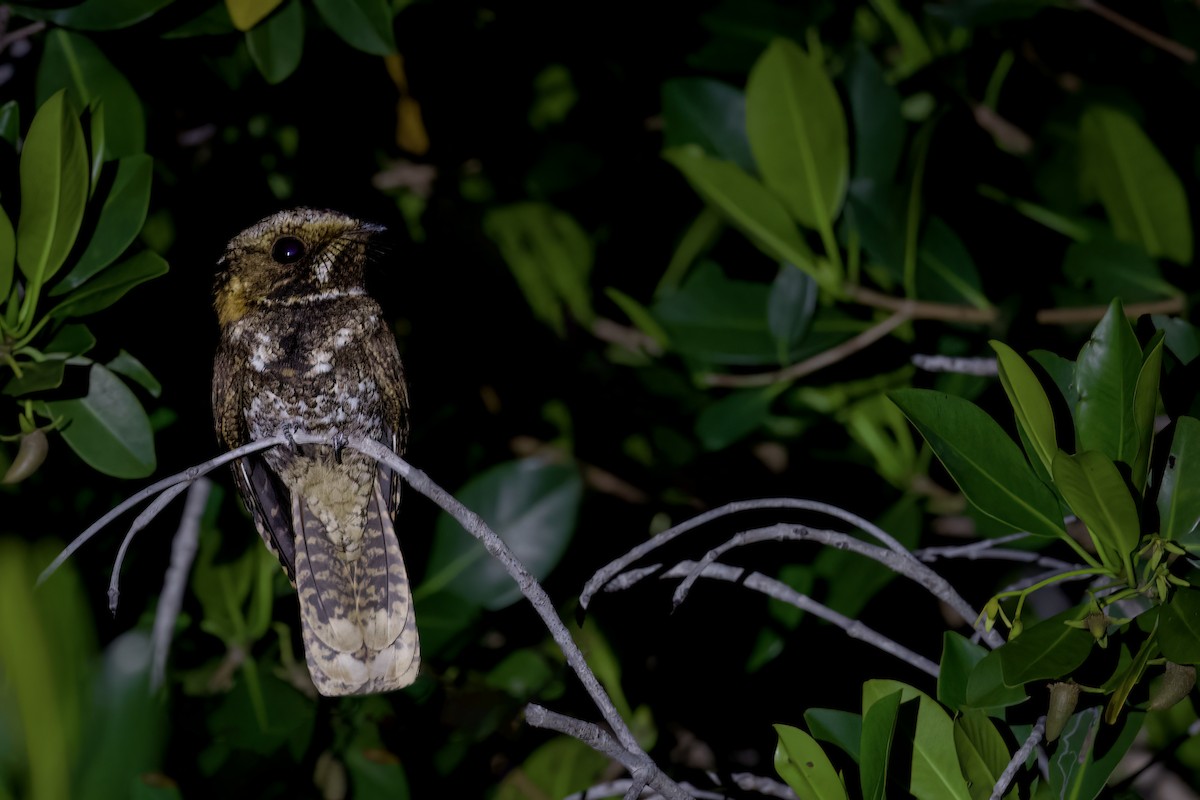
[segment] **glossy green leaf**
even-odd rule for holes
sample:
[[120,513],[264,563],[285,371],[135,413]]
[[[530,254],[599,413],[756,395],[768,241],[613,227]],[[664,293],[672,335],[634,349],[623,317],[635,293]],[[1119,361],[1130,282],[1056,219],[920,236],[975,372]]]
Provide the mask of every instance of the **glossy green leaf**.
[[143,152],[145,148],[145,122],[141,102],[129,82],[88,38],[62,29],[54,29],[47,34],[45,51],[37,74],[36,95],[40,103],[64,87],[77,109],[87,108],[97,101],[103,104],[104,144],[105,158],[112,160]]
[[47,409],[53,418],[64,417],[68,424],[62,429],[62,436],[77,454],[91,467],[108,475],[121,478],[137,478],[149,476],[155,469],[154,443],[148,419],[141,405],[130,389],[108,369],[96,363],[91,369],[88,395],[82,398],[46,403]]
[[969,792],[960,770],[954,745],[953,724],[948,714],[934,699],[908,685],[893,680],[870,680],[863,684],[863,705],[864,721],[876,703],[897,692],[901,692],[901,704],[918,699],[919,705],[915,730],[896,730],[896,740],[900,741],[900,735],[911,735],[911,763],[909,792],[919,800],[969,800]]
[[821,282],[822,276],[811,252],[791,220],[783,204],[764,186],[734,164],[708,157],[696,146],[665,150],[664,157],[682,172],[694,189],[732,224],[773,260],[795,264]]
[[1144,490],[1148,476],[1149,463],[1155,432],[1155,419],[1159,401],[1159,387],[1162,368],[1162,361],[1165,338],[1162,334],[1157,334],[1145,348],[1142,365],[1135,385],[1133,405],[1133,419],[1138,443],[1135,457],[1131,465],[1131,476],[1136,490],[1140,493]]
[[153,159],[144,153],[120,159],[113,185],[105,200],[92,238],[76,264],[55,286],[50,294],[55,297],[76,288],[109,265],[124,252],[137,236],[146,218],[149,202],[153,168]]
[[788,354],[804,340],[812,326],[819,296],[819,287],[811,276],[789,264],[784,264],[772,285],[768,297],[767,311],[768,327],[778,343],[781,363],[786,363]]
[[86,0],[65,8],[55,8],[40,10],[32,15],[36,18],[45,20],[59,26],[81,30],[114,30],[129,27],[148,18],[159,10],[173,2],[173,0]]
[[992,418],[972,403],[957,397],[928,390],[906,389],[892,392],[888,395],[920,431],[968,499],[984,514],[1010,527],[1040,536],[1063,537],[1067,535],[1062,523],[1057,501],[1052,491],[1036,477],[1015,444]]
[[713,246],[726,226],[724,219],[713,207],[706,204],[682,235],[655,290],[655,296],[660,298],[677,289],[693,264]]
[[282,4],[283,0],[224,0],[230,18],[237,29],[241,31],[248,31],[256,25],[276,8]]
[[108,160],[106,141],[104,103],[97,98],[91,104],[88,109],[89,118],[88,123],[88,131],[90,151],[89,193],[88,198],[90,203],[97,189],[104,163]]
[[937,684],[937,699],[951,709],[957,711],[966,703],[970,677],[976,666],[988,653],[986,649],[953,631],[943,631],[943,647]]
[[963,777],[967,780],[972,800],[988,800],[997,781],[1010,761],[1010,754],[1002,736],[990,719],[982,711],[970,710],[954,720],[954,740]]
[[845,212],[846,221],[857,234],[862,248],[874,262],[886,269],[888,274],[899,282],[903,276],[905,253],[905,234],[904,227],[906,200],[896,186],[888,185],[878,185],[873,180],[857,178],[850,183]]
[[495,800],[527,800],[534,791],[538,797],[559,798],[582,792],[600,781],[603,773],[610,762],[608,758],[577,739],[561,735],[538,747],[520,766],[520,770],[514,770],[502,780],[493,796]]
[[792,215],[805,226],[815,230],[828,230],[838,215],[846,193],[849,171],[849,144],[845,118],[840,99],[819,58],[811,56],[794,43],[785,39],[774,39],[752,69],[747,82],[746,125],[751,148],[765,183],[781,198]]
[[899,94],[887,81],[882,69],[863,42],[857,42],[847,65],[845,79],[854,127],[854,177],[871,179],[881,185],[888,185],[895,175],[905,142],[905,124],[901,114],[901,103]]
[[1075,385],[1079,393],[1075,414],[1078,450],[1098,450],[1114,461],[1132,464],[1137,454],[1138,436],[1134,418],[1134,397],[1137,379],[1143,362],[1141,349],[1119,301],[1114,300],[1105,315],[1081,350],[1077,359]]
[[665,348],[669,346],[669,337],[667,333],[657,321],[649,310],[635,299],[612,287],[608,287],[605,291],[606,296],[616,304],[621,310],[640,331],[655,340],[661,347]]
[[[180,39],[201,36],[230,34],[239,29],[235,27],[226,3],[218,3],[209,7],[182,24],[162,34],[163,39]],[[282,0],[267,0],[275,6]]]
[[811,800],[847,800],[848,796],[837,773],[817,741],[802,730],[777,723],[774,727],[779,738],[774,757],[775,770],[799,796]]
[[921,237],[918,251],[917,294],[921,299],[954,304],[965,304],[983,309],[990,308],[991,304],[985,295],[977,268],[966,246],[952,228],[937,216],[929,220]]
[[1182,364],[1187,365],[1200,354],[1200,329],[1186,320],[1155,313],[1151,318],[1156,330],[1164,332],[1165,346]]
[[0,206],[0,303],[7,299],[11,290],[15,274],[16,235],[7,213]]
[[122,348],[116,357],[105,364],[109,369],[130,379],[142,387],[153,397],[158,398],[161,393],[161,384],[145,366],[137,359]]
[[860,775],[863,800],[882,800],[886,797],[889,758],[902,694],[900,689],[871,703],[870,709],[865,709],[862,720]]
[[61,327],[48,343],[42,349],[46,355],[59,355],[63,357],[70,357],[80,355],[89,351],[96,345],[96,338],[84,324],[68,324]]
[[1129,694],[1136,685],[1140,681],[1150,659],[1157,657],[1160,651],[1156,638],[1156,630],[1153,630],[1149,636],[1142,642],[1136,655],[1113,687],[1105,709],[1104,718],[1105,722],[1110,725],[1115,724],[1124,708],[1125,702]]
[[1075,382],[1075,362],[1051,352],[1043,350],[1034,350],[1029,352],[1029,357],[1044,369],[1066,402],[1068,408],[1074,413],[1079,399],[1078,391]]
[[86,316],[113,304],[131,289],[146,281],[166,273],[169,268],[166,262],[154,252],[145,250],[118,264],[105,270],[66,296],[49,313],[57,318]]
[[86,202],[88,173],[86,147],[78,119],[70,109],[64,92],[59,92],[42,104],[30,127],[20,159],[21,211],[17,227],[17,263],[31,284],[40,285],[54,275],[63,264],[74,243],[80,227]]
[[1169,603],[1161,608],[1157,637],[1158,643],[1164,657],[1177,664],[1200,664],[1200,590],[1193,588],[1177,588],[1173,594]]
[[805,721],[812,736],[816,739],[836,745],[850,756],[857,764],[860,760],[860,751],[862,724],[861,715],[839,710],[819,708],[810,708],[803,713]]
[[1020,355],[1002,342],[993,339],[989,344],[996,353],[1001,383],[1013,408],[1017,423],[1034,449],[1028,453],[1031,460],[1038,459],[1049,474],[1058,448],[1053,414],[1049,399],[1033,371]]
[[1053,463],[1052,472],[1056,486],[1069,506],[1086,526],[1097,551],[1105,565],[1118,572],[1123,569],[1141,536],[1139,518],[1134,500],[1114,463],[1102,453],[1088,449],[1073,456],[1059,451]]
[[0,105],[0,139],[16,149],[20,133],[20,119],[19,106],[16,100],[10,100]]
[[768,287],[763,284],[728,280],[719,265],[707,261],[697,265],[681,288],[665,296],[652,307],[651,313],[666,332],[674,350],[710,363],[727,364],[769,364],[777,362],[777,348],[767,324]]
[[1146,714],[1132,711],[1127,717],[1121,730],[1100,758],[1096,758],[1099,734],[1103,732],[1101,725],[1101,711],[1097,706],[1076,712],[1067,723],[1050,762],[1049,781],[1054,797],[1075,800],[1091,800],[1102,792],[1110,776],[1130,747],[1141,728]]
[[1022,687],[1010,687],[1005,685],[1001,660],[1001,649],[990,652],[974,666],[969,678],[964,703],[965,707],[980,709],[990,713],[1024,702],[1028,698]]
[[[482,517],[508,545],[520,561],[539,579],[544,578],[562,557],[573,533],[582,491],[582,482],[576,468],[546,463],[534,457],[498,465],[477,476],[455,494],[460,501]],[[521,598],[520,590],[501,565],[485,551],[482,545],[467,533],[449,515],[443,514],[439,519],[424,582],[417,591],[425,595],[446,589],[490,610],[505,608]]]
[[1078,619],[1081,615],[1077,609],[1068,610],[1026,628],[1020,635],[997,650],[1003,673],[1004,685],[1015,687],[1037,680],[1065,678],[1085,660],[1091,651],[1094,640],[1088,631],[1066,625],[1065,621]]
[[397,52],[393,29],[392,7],[388,0],[313,0],[325,22],[337,35],[354,48],[373,55],[385,56]]
[[304,13],[299,0],[289,0],[281,9],[263,22],[246,32],[246,44],[251,57],[259,71],[269,84],[280,83],[293,73],[300,63],[304,40]]
[[26,363],[22,365],[22,373],[20,377],[13,376],[3,387],[2,393],[9,396],[20,397],[55,388],[61,385],[64,378],[66,363],[64,358],[48,358],[41,362]]
[[1200,526],[1200,420],[1185,415],[1176,421],[1175,430],[1156,502],[1160,520],[1160,535],[1166,540],[1178,540]]
[[1081,145],[1084,179],[1099,195],[1118,238],[1140,244],[1152,255],[1163,256],[1186,265],[1192,259],[1193,237],[1187,196],[1181,183],[1166,160],[1133,119],[1124,113],[1111,108],[1093,106],[1084,113],[1082,120]]
[[1116,296],[1124,302],[1149,301],[1177,295],[1179,290],[1163,278],[1157,264],[1140,245],[1117,240],[1110,235],[1101,234],[1083,241],[1073,242],[1068,248],[1062,267],[1064,276],[1080,287],[1086,288],[1095,301],[1106,303]]
[[726,448],[752,433],[765,421],[775,397],[779,394],[780,387],[771,386],[762,388],[738,390],[705,407],[698,415],[695,428],[697,438],[706,450],[714,451]]
[[681,78],[664,81],[662,88],[662,106],[664,145],[669,149],[691,144],[698,145],[710,156],[735,163],[744,170],[751,173],[757,170],[746,134],[746,100],[743,92],[723,82],[706,78]]

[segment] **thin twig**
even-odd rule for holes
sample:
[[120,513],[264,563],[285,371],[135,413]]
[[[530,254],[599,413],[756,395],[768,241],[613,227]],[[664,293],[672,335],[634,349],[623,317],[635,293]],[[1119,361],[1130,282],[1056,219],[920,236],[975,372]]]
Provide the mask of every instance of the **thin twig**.
[[884,294],[860,285],[848,285],[843,290],[848,299],[859,304],[904,314],[908,318],[914,320],[934,320],[963,323],[988,324],[995,322],[999,317],[997,310],[991,307],[983,309],[971,306],[916,300],[909,298],[899,298]]
[[762,499],[735,501],[698,515],[654,536],[598,570],[588,581],[580,595],[580,605],[586,609],[595,593],[620,574],[625,572],[633,563],[685,533],[721,517],[749,511],[772,510],[792,510],[814,512],[835,518],[861,529],[898,555],[919,564],[909,551],[893,537],[878,526],[859,516],[831,504],[796,498],[766,498]]
[[1002,548],[1001,545],[1028,538],[1028,533],[1015,533],[993,539],[982,540],[964,545],[929,547],[914,551],[913,555],[926,563],[932,563],[940,559],[993,560],[1020,562],[1063,572],[1080,569],[1084,566],[1045,556],[1037,552]]
[[878,341],[909,320],[911,316],[905,311],[897,310],[890,316],[847,341],[804,360],[779,370],[765,373],[738,374],[710,373],[702,376],[701,380],[708,385],[726,387],[757,387],[768,386],[779,382],[796,380],[840,361]]
[[[913,581],[947,604],[966,620],[977,620],[978,614],[945,579],[907,553],[903,556],[892,551],[866,543],[850,535],[833,531],[813,529],[794,525],[778,524],[769,527],[738,533],[720,548],[715,548],[693,566],[689,578],[696,576],[721,553],[735,547],[767,541],[813,541],[839,549],[850,551],[879,562],[893,571]],[[991,647],[997,647],[1004,642],[996,631],[988,631],[985,637]],[[680,591],[676,590],[676,598],[680,598]]]
[[[845,616],[801,593],[784,583],[757,572],[748,573],[744,568],[718,563],[711,563],[704,566],[698,576],[735,583],[745,578],[742,584],[747,588],[806,611],[839,627],[850,637],[864,642],[909,664],[919,670],[935,678],[939,677],[939,668],[937,664],[856,620]],[[662,575],[663,580],[693,575],[699,563],[691,561],[683,561]]]
[[24,26],[16,30],[6,33],[0,37],[0,52],[2,52],[16,42],[36,35],[46,28],[46,23],[43,21],[37,21]]
[[1077,6],[1094,13],[1140,39],[1190,64],[1196,62],[1196,51],[1170,38],[1151,30],[1140,24],[1093,0],[1076,0]]
[[213,485],[208,479],[199,479],[190,487],[178,528],[173,541],[169,565],[164,580],[164,585],[155,614],[152,632],[152,652],[151,689],[157,689],[163,684],[167,657],[176,620],[182,605],[187,579],[198,545],[201,520]]
[[[1043,309],[1037,312],[1036,318],[1038,323],[1048,325],[1065,325],[1098,322],[1107,313],[1109,305],[1080,307]],[[1149,314],[1181,314],[1187,309],[1184,297],[1178,296],[1162,300],[1128,304],[1124,306],[1125,317],[1134,318]]]
[[1046,717],[1042,716],[1037,721],[1028,737],[1012,758],[999,778],[993,789],[990,800],[1001,800],[1018,771],[1022,767],[1035,746],[1041,741],[1045,731]]
[[120,546],[112,567],[108,592],[110,613],[115,615],[118,607],[119,595],[119,577],[127,551],[136,533],[145,528],[172,500],[192,485],[188,483],[180,483],[163,491],[143,512],[136,517]]

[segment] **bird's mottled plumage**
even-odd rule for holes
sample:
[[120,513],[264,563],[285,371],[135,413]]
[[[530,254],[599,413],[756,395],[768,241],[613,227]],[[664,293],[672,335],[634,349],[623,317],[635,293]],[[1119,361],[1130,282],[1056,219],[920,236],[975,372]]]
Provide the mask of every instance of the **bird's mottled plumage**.
[[[363,273],[373,238],[381,229],[336,212],[298,208],[270,216],[232,239],[219,263],[215,302],[222,335],[214,366],[213,405],[217,437],[230,449],[259,438],[284,433],[370,437],[403,454],[407,435],[407,392],[396,344],[377,303],[364,292]],[[400,483],[390,470],[356,451],[328,446],[276,447],[234,463],[235,481],[265,544],[277,555],[298,592],[302,632],[308,666],[317,690],[326,695],[361,694],[399,689],[415,680],[420,661],[410,588],[393,523]]]

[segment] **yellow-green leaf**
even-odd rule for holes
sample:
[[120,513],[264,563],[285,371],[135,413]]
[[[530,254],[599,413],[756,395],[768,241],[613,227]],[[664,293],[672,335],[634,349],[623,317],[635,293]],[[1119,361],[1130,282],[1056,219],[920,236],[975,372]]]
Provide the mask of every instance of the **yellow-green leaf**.
[[1115,570],[1121,570],[1140,538],[1139,518],[1133,499],[1124,481],[1112,460],[1099,451],[1089,450],[1072,456],[1060,451],[1054,460],[1052,472],[1055,484],[1072,510],[1084,522],[1104,564]]
[[241,31],[248,31],[280,5],[283,0],[225,0],[229,15],[237,29]]
[[1053,413],[1047,396],[1035,374],[1022,357],[1004,343],[994,340],[989,343],[997,355],[1001,383],[1013,408],[1017,423],[1034,450],[1028,455],[1039,460],[1049,475],[1057,450],[1057,441]]

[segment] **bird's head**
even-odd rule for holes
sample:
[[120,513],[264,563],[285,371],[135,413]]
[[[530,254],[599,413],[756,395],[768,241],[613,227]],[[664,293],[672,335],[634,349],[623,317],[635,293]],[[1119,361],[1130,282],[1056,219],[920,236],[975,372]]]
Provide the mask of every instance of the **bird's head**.
[[335,211],[306,208],[297,208],[279,212],[258,222],[232,239],[219,261],[215,289],[215,305],[221,327],[233,324],[256,307],[270,305],[289,306],[340,296],[363,293],[364,268],[371,254],[371,239],[385,229]]

